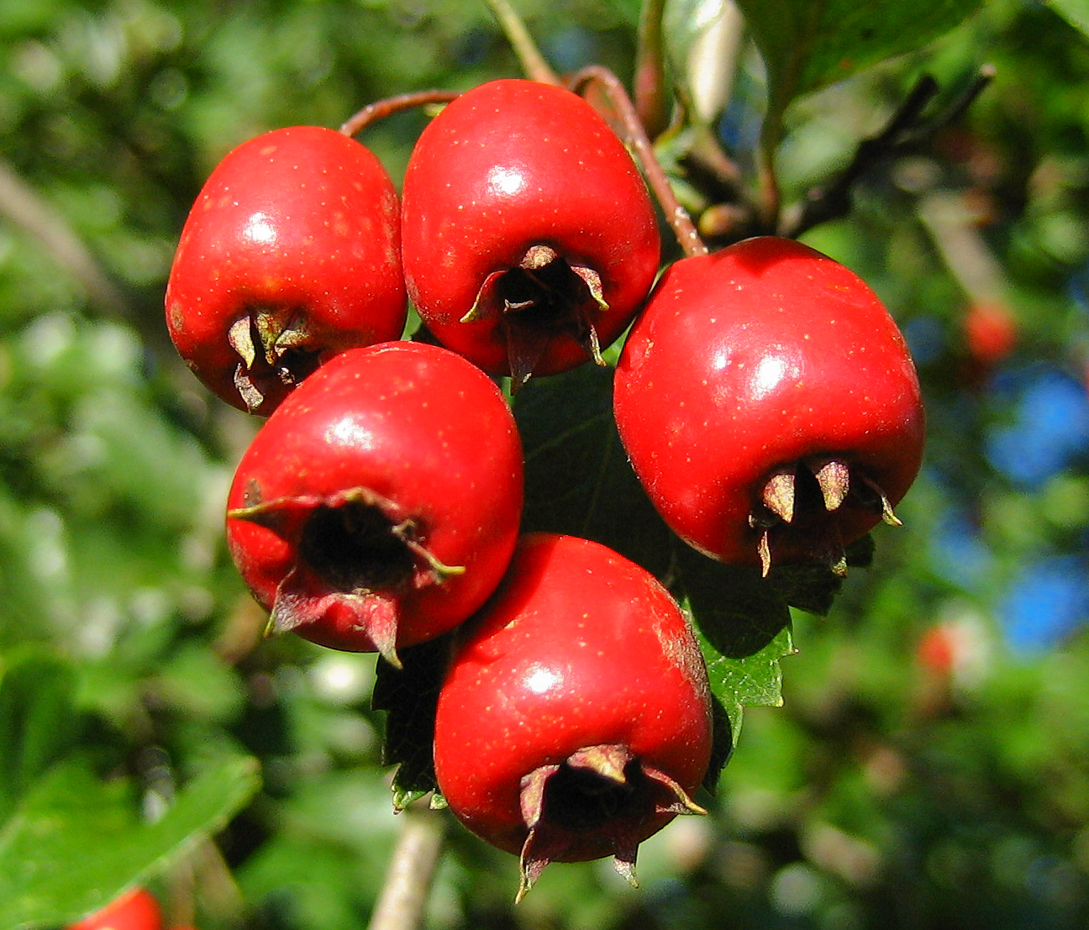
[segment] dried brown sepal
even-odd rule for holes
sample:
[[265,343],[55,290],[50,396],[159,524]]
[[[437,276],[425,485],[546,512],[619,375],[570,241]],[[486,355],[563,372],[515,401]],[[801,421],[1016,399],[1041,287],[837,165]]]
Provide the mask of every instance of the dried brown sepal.
[[796,465],[782,466],[774,471],[765,484],[761,494],[761,500],[765,507],[783,522],[791,523],[794,517],[796,500]]
[[516,392],[527,383],[547,349],[553,335],[532,326],[523,326],[514,321],[506,320],[508,360],[510,371],[512,392]]
[[875,484],[869,483],[872,488],[879,498],[882,516],[882,520],[887,524],[893,526],[903,526],[902,522],[895,513],[889,500],[882,490]]
[[639,884],[636,872],[636,848],[623,851],[617,851],[613,859],[613,869],[633,888],[638,888]]
[[596,314],[609,310],[600,275],[590,267],[571,264],[550,245],[536,244],[527,249],[518,264],[510,268],[493,272],[485,278],[470,309],[460,320],[465,323],[486,319],[497,313],[505,335],[513,390],[517,390],[529,379],[554,338],[564,336],[576,341],[596,364],[605,365],[593,320]]
[[401,667],[396,651],[399,593],[409,587],[442,582],[448,577],[465,572],[464,566],[447,566],[422,543],[416,521],[403,518],[391,501],[365,487],[350,488],[330,495],[301,495],[262,500],[259,486],[247,486],[244,497],[245,506],[229,510],[227,516],[265,527],[290,543],[298,554],[295,565],[281,580],[273,600],[266,635],[290,631],[321,619],[329,609],[347,610],[372,641],[376,650],[394,667]]
[[846,552],[839,526],[833,519],[822,522],[813,528],[809,553],[815,561],[824,562],[837,577],[846,577],[848,570]]
[[544,792],[548,780],[559,768],[559,764],[551,764],[537,768],[521,780],[520,807],[523,820],[527,827],[531,830],[537,825],[543,812]]
[[256,357],[256,350],[252,336],[252,321],[247,315],[234,321],[228,329],[228,343],[240,358],[243,366],[247,369],[253,368]]
[[240,362],[234,371],[233,380],[235,388],[251,413],[259,409],[264,402],[265,396],[250,376],[249,371]]
[[601,777],[620,785],[626,784],[627,778],[625,770],[635,759],[630,750],[625,747],[613,744],[607,744],[578,750],[565,760],[569,767],[589,770]]
[[668,804],[656,804],[656,811],[660,813],[707,815],[707,810],[695,802],[679,783],[663,772],[652,767],[642,766],[643,775],[666,789],[672,795]]
[[749,526],[757,531],[756,550],[763,577],[767,576],[773,564],[776,537],[786,532],[805,533],[807,553],[813,560],[823,562],[838,576],[847,575],[847,563],[844,544],[836,519],[826,517],[849,507],[863,508],[880,514],[884,522],[893,526],[902,526],[883,490],[860,469],[853,469],[842,459],[830,456],[812,456],[774,469],[760,489],[759,499],[748,518]]
[[767,577],[770,571],[772,564],[772,560],[770,544],[770,534],[769,529],[764,528],[760,535],[758,543],[758,556],[760,561],[762,577]]
[[254,382],[250,374],[257,357],[252,337],[252,324],[249,317],[241,317],[228,328],[228,342],[240,359],[233,376],[234,386],[250,411],[258,409],[264,401],[264,395]]
[[355,615],[361,629],[365,630],[379,655],[395,668],[402,669],[402,664],[396,650],[397,628],[399,616],[396,597],[373,591],[351,592],[334,592],[318,599],[291,592],[294,572],[286,576],[277,591],[264,634],[268,637],[291,631],[320,620],[329,609],[347,604]]
[[822,494],[825,510],[829,512],[836,511],[844,502],[850,489],[850,470],[847,464],[841,460],[830,458],[809,464]]
[[584,283],[591,297],[599,310],[606,311],[610,308],[604,297],[603,286],[600,275],[591,267],[579,265],[570,265],[571,269]]
[[251,413],[264,403],[270,382],[276,382],[289,387],[295,386],[316,369],[318,363],[317,352],[312,348],[313,338],[308,329],[305,314],[298,311],[276,308],[272,309],[257,309],[235,320],[228,329],[227,341],[239,358],[233,377],[235,386]]
[[550,862],[563,858],[579,842],[580,835],[590,832],[606,839],[612,852],[614,869],[634,887],[638,886],[635,869],[638,845],[645,835],[643,827],[648,817],[664,814],[706,814],[677,781],[655,768],[641,763],[625,745],[605,744],[580,749],[559,764],[545,764],[521,779],[520,810],[528,832],[521,851],[519,888],[515,901],[520,902]]

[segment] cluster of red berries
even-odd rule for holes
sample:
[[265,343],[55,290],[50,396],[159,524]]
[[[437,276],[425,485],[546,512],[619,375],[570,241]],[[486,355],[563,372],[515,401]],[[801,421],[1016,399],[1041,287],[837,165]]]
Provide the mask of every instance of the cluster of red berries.
[[[229,497],[226,529],[230,551],[245,583],[270,614],[270,626],[340,650],[377,651],[393,666],[402,650],[459,629],[439,696],[434,734],[434,768],[439,789],[457,817],[480,836],[521,856],[524,892],[547,863],[614,856],[619,871],[630,876],[638,844],[680,812],[700,810],[692,800],[711,763],[712,713],[707,673],[688,619],[669,592],[647,571],[594,540],[540,533],[520,535],[524,462],[518,430],[502,390],[595,360],[631,326],[615,373],[615,416],[622,440],[649,497],[678,536],[714,559],[768,567],[779,560],[842,560],[844,547],[892,512],[920,466],[924,422],[915,371],[899,331],[871,290],[843,266],[796,242],[767,236],[675,261],[656,284],[662,252],[658,216],[640,172],[620,137],[582,96],[561,87],[519,79],[486,83],[453,99],[419,134],[399,197],[380,161],[347,133],[299,126],[266,133],[232,151],[209,178],[182,232],[165,300],[168,326],[179,352],[204,383],[229,403],[267,418],[240,461]],[[424,326],[404,341],[408,299]]]

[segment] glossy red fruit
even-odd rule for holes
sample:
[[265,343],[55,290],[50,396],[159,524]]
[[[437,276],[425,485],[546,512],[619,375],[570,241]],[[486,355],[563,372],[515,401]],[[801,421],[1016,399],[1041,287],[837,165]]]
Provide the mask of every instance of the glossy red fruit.
[[461,823],[490,843],[522,857],[521,897],[550,861],[581,861],[612,855],[618,871],[632,879],[638,844],[680,813],[701,810],[690,800],[708,769],[712,736],[709,688],[702,657],[686,618],[667,591],[645,570],[599,543],[569,536],[537,533],[522,536],[502,586],[466,630],[439,695],[435,729],[434,758],[438,787]]
[[761,565],[765,574],[773,562],[821,559],[844,571],[844,546],[861,537],[883,518],[897,523],[892,508],[908,490],[920,467],[924,443],[924,411],[915,369],[902,335],[879,299],[857,275],[823,254],[792,240],[763,237],[747,240],[710,255],[682,259],[667,270],[625,343],[616,372],[614,406],[619,433],[637,474],[665,521],[688,543],[708,555],[727,562]]
[[400,338],[405,323],[406,300],[400,262],[399,204],[392,181],[378,159],[363,145],[334,130],[313,126],[295,126],[264,133],[232,150],[209,176],[183,227],[166,290],[166,318],[171,337],[184,360],[209,388],[233,406],[266,416],[303,377],[340,350]]
[[659,266],[660,239],[651,199],[627,150],[601,116],[581,97],[560,87],[519,79],[504,79],[480,85],[450,103],[422,132],[409,159],[403,189],[403,258],[408,291],[421,316],[436,338],[494,375],[512,374],[517,385],[533,374],[557,373],[587,361],[620,335],[647,294]]
[[396,664],[396,648],[429,639],[462,622],[481,605],[501,579],[515,543],[521,514],[523,482],[522,449],[513,417],[500,391],[484,373],[456,354],[435,345],[398,342],[345,351],[307,378],[264,423],[240,461],[228,499],[227,540],[236,566],[258,601],[271,612],[270,630],[292,630],[315,643],[351,651],[377,651]]
[[122,895],[104,908],[73,924],[69,925],[68,930],[162,930],[162,914],[156,899],[148,890],[142,887],[136,887]]

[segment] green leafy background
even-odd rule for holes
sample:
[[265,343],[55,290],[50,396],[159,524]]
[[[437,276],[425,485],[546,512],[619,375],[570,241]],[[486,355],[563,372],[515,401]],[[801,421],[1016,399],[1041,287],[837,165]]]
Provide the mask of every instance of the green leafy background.
[[[531,383],[513,402],[527,446],[527,528],[577,531],[607,541],[668,581],[698,622],[718,702],[717,762],[728,765],[704,798],[709,817],[680,819],[641,848],[637,892],[600,864],[551,866],[522,905],[511,908],[517,864],[452,825],[425,918],[427,927],[1083,928],[1089,918],[1089,599],[1079,581],[1089,577],[1089,415],[1081,404],[1089,355],[1089,123],[1084,101],[1089,69],[1084,9],[1077,2],[810,3],[739,4],[750,18],[731,95],[714,129],[755,197],[754,152],[771,147],[785,205],[797,204],[840,172],[860,141],[877,133],[924,72],[937,79],[939,111],[991,63],[997,77],[956,123],[888,156],[857,181],[851,215],[815,227],[804,238],[860,273],[886,301],[914,348],[931,418],[927,467],[899,511],[904,528],[879,528],[845,580],[778,572],[766,581],[710,563],[673,542],[634,483],[609,418],[609,371],[590,368]],[[419,655],[420,677],[399,683],[371,657],[333,653],[290,637],[262,640],[263,619],[231,567],[221,536],[225,490],[256,423],[209,397],[175,357],[162,324],[162,293],[178,231],[206,175],[229,148],[260,131],[298,122],[335,126],[366,102],[430,86],[461,88],[520,69],[483,3],[182,3],[175,0],[26,0],[0,4],[0,930],[58,927],[141,881],[160,895],[171,921],[209,930],[348,930],[368,923],[399,828],[391,791],[426,794],[430,772],[419,750],[438,659]],[[562,71],[601,61],[630,81],[637,44],[637,2],[518,2],[549,60]],[[425,114],[401,113],[363,136],[398,179]],[[1002,357],[980,357],[970,311],[987,300],[1014,320],[1015,344]],[[677,185],[698,218],[725,194],[676,157]],[[669,3],[667,24],[681,11],[717,16],[722,4]],[[1041,468],[1042,428],[1051,423],[1057,459]],[[674,63],[669,76],[683,86],[689,65]],[[662,139],[674,157],[684,134]]]

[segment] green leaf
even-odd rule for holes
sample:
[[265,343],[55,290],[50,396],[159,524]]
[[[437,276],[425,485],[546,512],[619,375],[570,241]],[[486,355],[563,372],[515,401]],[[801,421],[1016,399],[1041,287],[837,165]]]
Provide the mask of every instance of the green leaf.
[[736,745],[741,728],[744,706],[782,706],[780,658],[794,653],[790,609],[771,581],[761,577],[759,569],[725,565],[707,558],[684,545],[678,553],[678,566],[684,605],[692,618],[708,670],[715,713],[715,738],[712,762],[705,784],[712,789]]
[[[794,653],[791,606],[824,617],[829,611],[845,580],[830,567],[820,562],[790,563],[773,566],[765,578],[757,568],[722,564],[706,557],[687,546],[679,544],[676,562],[677,584],[685,607],[691,615],[709,673],[715,719],[714,750],[706,784],[712,790],[738,741],[745,706],[782,706],[780,658]],[[874,545],[870,534],[847,547],[846,556],[849,567],[868,567],[873,559]]]
[[77,678],[74,668],[67,662],[54,654],[27,648],[9,659],[0,682],[0,825],[5,821],[23,794],[53,762],[60,758],[73,744],[77,730],[73,701]]
[[1048,0],[1048,5],[1071,25],[1089,37],[1089,2],[1085,0]]
[[522,531],[543,531],[568,534],[598,540],[661,578],[667,571],[672,536],[644,492],[630,466],[618,435],[612,413],[612,368],[588,364],[561,375],[532,380],[516,394],[513,408],[523,440],[526,464],[526,493]]
[[0,833],[0,926],[6,930],[43,925],[61,925],[102,907],[133,883],[141,881],[225,825],[259,789],[257,763],[251,758],[234,758],[205,769],[183,790],[163,816],[153,823],[141,822],[136,788],[127,778],[101,782],[84,764],[72,761],[56,766],[28,792]]
[[[393,783],[395,809],[400,810],[429,793],[437,791],[432,754],[436,710],[439,691],[449,660],[453,635],[446,635],[398,651],[402,666],[400,670],[380,658],[377,664],[377,677],[372,696],[372,706],[387,713],[382,764],[398,766]],[[435,796],[431,806],[443,806],[442,798]]]
[[742,22],[736,6],[727,0],[671,0],[665,4],[662,25],[666,49],[679,95],[687,104],[690,118],[707,125],[713,124],[721,114],[730,97],[741,44]]
[[768,76],[768,107],[764,132],[766,149],[774,147],[782,136],[782,118],[791,101],[887,58],[922,47],[958,25],[982,5],[982,0],[940,0],[919,4],[883,1],[862,4],[856,0],[737,0],[765,62]]
[[194,642],[179,647],[162,666],[152,682],[157,698],[169,706],[191,715],[226,721],[232,719],[244,705],[245,699],[240,678],[220,657],[203,642]]

